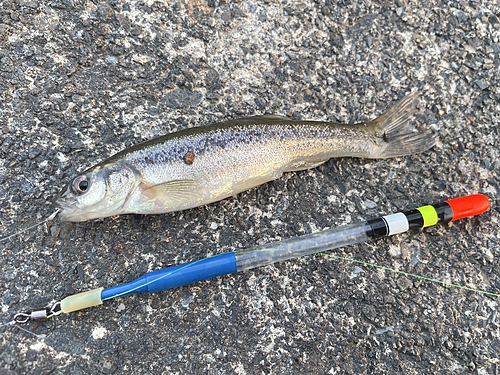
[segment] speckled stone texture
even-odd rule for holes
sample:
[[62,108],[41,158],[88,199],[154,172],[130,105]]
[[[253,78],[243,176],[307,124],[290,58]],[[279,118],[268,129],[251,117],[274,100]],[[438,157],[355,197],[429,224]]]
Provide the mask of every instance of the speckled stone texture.
[[[439,144],[426,154],[383,161],[352,159],[332,160],[316,169],[294,173],[222,202],[182,212],[152,216],[132,215],[74,224],[56,220],[0,244],[0,322],[9,322],[16,312],[39,308],[73,293],[130,281],[146,272],[219,253],[286,238],[473,193],[485,193],[493,202],[490,211],[475,218],[332,251],[337,254],[500,294],[499,160],[500,78],[500,5],[497,0],[293,1],[129,1],[0,1],[0,237],[34,224],[54,211],[50,200],[73,175],[132,144],[171,131],[249,115],[274,114],[300,119],[354,122],[372,119],[409,91],[422,91],[415,124],[439,134]],[[23,326],[37,336],[9,326],[0,327],[0,374],[362,374],[498,374],[500,370],[499,299],[366,266],[315,255],[151,295],[136,295],[113,300],[99,307]]]

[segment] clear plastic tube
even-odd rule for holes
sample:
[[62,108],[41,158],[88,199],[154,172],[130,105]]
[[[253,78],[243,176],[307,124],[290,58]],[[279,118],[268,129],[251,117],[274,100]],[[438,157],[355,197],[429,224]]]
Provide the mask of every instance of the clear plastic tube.
[[298,257],[366,241],[370,239],[371,227],[367,222],[362,222],[330,229],[307,235],[292,238],[282,241],[276,242],[241,250],[235,251],[236,264],[238,272]]

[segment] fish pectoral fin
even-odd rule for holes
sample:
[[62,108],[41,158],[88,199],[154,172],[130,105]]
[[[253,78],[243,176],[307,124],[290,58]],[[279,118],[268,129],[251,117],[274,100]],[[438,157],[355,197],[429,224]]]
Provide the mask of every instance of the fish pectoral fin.
[[155,202],[157,206],[164,207],[167,209],[185,205],[192,203],[195,205],[200,195],[202,189],[197,181],[190,180],[177,180],[151,186],[146,186],[142,188],[141,194],[146,201]]
[[326,160],[308,160],[302,161],[292,162],[289,164],[287,166],[284,170],[284,172],[302,171],[303,170],[314,168],[328,161],[328,159]]

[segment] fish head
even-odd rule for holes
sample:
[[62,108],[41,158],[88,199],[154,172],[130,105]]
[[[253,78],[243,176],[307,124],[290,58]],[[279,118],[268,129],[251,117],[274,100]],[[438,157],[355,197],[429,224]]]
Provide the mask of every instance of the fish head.
[[88,170],[77,176],[63,188],[54,200],[54,204],[60,209],[60,218],[64,221],[83,221],[116,215],[124,213],[123,208],[129,195],[137,186],[140,180],[133,168],[121,163],[112,163],[107,165],[99,165]]

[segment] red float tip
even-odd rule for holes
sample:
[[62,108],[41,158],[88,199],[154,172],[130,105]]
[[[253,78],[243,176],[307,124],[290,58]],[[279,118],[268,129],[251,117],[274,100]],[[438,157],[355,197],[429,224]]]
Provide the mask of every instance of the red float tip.
[[467,196],[453,199],[446,201],[451,207],[453,211],[453,217],[452,221],[481,214],[489,209],[490,203],[487,197],[481,194],[475,194]]

